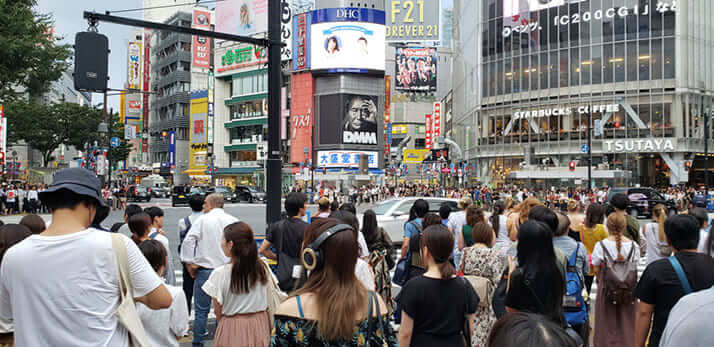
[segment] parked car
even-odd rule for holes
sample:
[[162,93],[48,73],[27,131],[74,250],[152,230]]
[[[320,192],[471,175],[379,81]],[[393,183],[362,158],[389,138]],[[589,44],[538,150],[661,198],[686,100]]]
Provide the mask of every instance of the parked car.
[[172,200],[172,206],[175,207],[179,205],[188,205],[188,201],[191,196],[196,195],[205,195],[206,189],[200,186],[174,186],[171,196]]
[[266,194],[261,188],[254,186],[236,186],[235,191],[236,201],[244,201],[249,203],[260,202],[265,202],[266,198]]
[[663,205],[667,208],[669,216],[677,213],[677,205],[675,200],[671,199],[667,200],[661,193],[652,188],[643,187],[645,188],[611,188],[608,194],[605,205],[608,214],[614,209],[610,204],[611,197],[618,193],[624,193],[631,200],[627,210],[628,214],[636,218],[651,218],[654,207],[659,204]]
[[224,201],[229,202],[233,202],[237,201],[236,196],[231,188],[226,186],[218,186],[214,187],[209,187],[206,192],[206,194],[218,193],[223,195],[224,199]]
[[169,189],[165,187],[157,186],[158,187],[154,187],[150,188],[152,197],[157,198],[165,198],[169,197],[170,193]]
[[[404,233],[404,225],[407,221],[409,216],[409,212],[414,202],[421,198],[415,197],[409,197],[407,198],[393,199],[385,201],[377,205],[374,209],[377,219],[378,225],[384,229],[395,244],[401,245]],[[423,199],[427,201],[429,205],[429,211],[438,214],[440,208],[444,204],[450,207],[452,211],[458,211],[458,199],[424,197]],[[358,218],[361,222],[363,216],[359,214]]]
[[151,202],[151,189],[147,187],[138,185],[131,185],[128,190],[127,201],[134,202],[142,202],[140,201]]

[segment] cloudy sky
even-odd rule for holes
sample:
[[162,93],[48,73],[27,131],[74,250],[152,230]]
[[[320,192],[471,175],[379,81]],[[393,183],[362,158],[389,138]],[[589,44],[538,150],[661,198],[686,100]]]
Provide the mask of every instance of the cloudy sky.
[[[123,0],[119,1],[101,0],[38,0],[38,12],[52,15],[55,22],[55,33],[63,38],[62,42],[73,44],[75,34],[80,31],[86,31],[88,26],[86,20],[82,17],[84,11],[93,11],[100,12],[138,8],[141,8],[141,0]],[[134,28],[107,23],[100,23],[98,31],[108,37],[111,52],[109,62],[109,88],[121,89],[126,79],[126,49]],[[118,112],[119,107],[119,96],[114,96],[109,98],[108,105]],[[137,18],[141,18],[141,11],[122,13],[122,16]],[[93,94],[93,103],[102,102],[102,94]]]

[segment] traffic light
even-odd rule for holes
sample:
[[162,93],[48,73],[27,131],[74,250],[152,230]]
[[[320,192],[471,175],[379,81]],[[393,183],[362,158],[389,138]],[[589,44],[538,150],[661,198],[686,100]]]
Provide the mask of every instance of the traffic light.
[[75,37],[75,43],[74,47],[75,53],[74,70],[73,74],[74,80],[74,88],[78,90],[100,92],[106,91],[108,78],[108,57],[109,53],[107,36],[95,32],[78,32]]
[[576,165],[575,161],[571,161],[569,164],[569,170],[571,171],[575,171],[576,167]]

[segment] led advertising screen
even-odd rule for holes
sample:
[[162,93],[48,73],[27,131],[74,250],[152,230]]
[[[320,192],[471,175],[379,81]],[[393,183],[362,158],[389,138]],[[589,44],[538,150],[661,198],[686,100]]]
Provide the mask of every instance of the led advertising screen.
[[267,18],[268,0],[224,0],[216,2],[216,14],[217,18],[216,25],[216,31],[226,33],[242,36],[251,36],[255,34],[267,32],[268,16]]
[[[321,96],[319,103],[320,107],[319,112],[320,144],[327,145],[351,144],[360,145],[378,145],[377,135],[379,116],[378,97],[370,95],[344,94]],[[334,129],[341,129],[341,131],[334,131]]]
[[350,72],[365,73],[369,71],[384,71],[385,65],[385,39],[384,12],[370,9],[362,9],[343,8],[339,9],[326,9],[313,12],[310,39],[311,50],[310,64],[313,70],[328,70],[328,72]]
[[395,71],[396,81],[395,86],[395,90],[408,92],[413,91],[429,91],[434,92],[437,88],[437,52],[436,48],[415,47],[400,47],[395,50]]

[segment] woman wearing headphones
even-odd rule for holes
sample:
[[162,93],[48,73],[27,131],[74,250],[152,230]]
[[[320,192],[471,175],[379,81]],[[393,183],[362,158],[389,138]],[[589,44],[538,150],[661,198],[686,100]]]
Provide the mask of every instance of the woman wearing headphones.
[[302,263],[309,272],[306,284],[280,305],[275,316],[271,346],[378,346],[397,346],[396,337],[386,316],[387,307],[379,295],[367,290],[355,276],[355,267],[359,254],[359,246],[352,226],[343,224],[334,219],[326,218],[312,223],[305,231],[303,242]]

